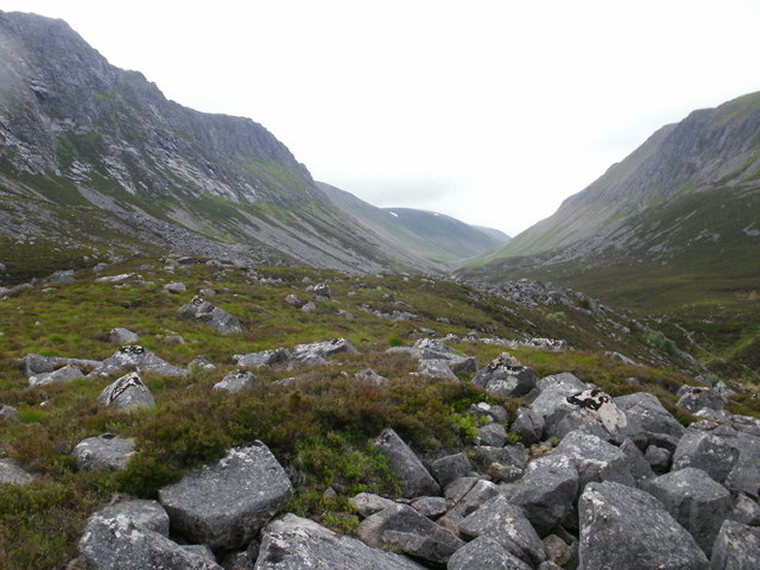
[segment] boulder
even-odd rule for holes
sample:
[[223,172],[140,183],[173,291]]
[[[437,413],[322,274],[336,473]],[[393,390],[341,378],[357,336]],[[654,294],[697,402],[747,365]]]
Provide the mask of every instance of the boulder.
[[77,468],[81,470],[103,470],[120,471],[126,469],[129,460],[136,450],[134,440],[121,438],[109,433],[94,437],[91,437],[81,441],[74,447],[72,454],[75,459]]
[[588,386],[571,373],[560,373],[560,374],[544,377],[537,382],[536,390],[538,391],[538,395],[532,399],[531,409],[536,413],[545,418],[551,415],[558,406],[567,405],[566,398],[578,392],[588,388]]
[[621,438],[629,438],[644,451],[650,443],[673,451],[686,430],[662,405],[654,395],[644,392],[632,394],[614,398],[614,402],[626,414],[627,425],[618,431]]
[[450,483],[458,478],[466,476],[473,470],[469,460],[464,452],[441,457],[431,462],[430,467],[430,472],[443,489]]
[[421,360],[446,360],[454,374],[464,374],[475,373],[477,370],[477,360],[473,357],[466,356],[460,354],[450,347],[438,340],[427,338],[423,338],[416,341],[414,345],[408,350],[412,357]]
[[223,335],[243,332],[244,329],[241,323],[235,316],[205,300],[199,296],[195,296],[192,300],[179,309],[180,314],[188,318],[192,318],[210,326]]
[[81,369],[90,369],[99,365],[100,361],[60,357],[48,357],[35,354],[27,354],[21,360],[25,376],[29,377],[52,372],[61,367],[71,365],[75,366]]
[[746,494],[739,492],[734,499],[731,512],[729,518],[743,524],[755,526],[760,526],[760,505]]
[[79,545],[79,552],[93,570],[145,570],[149,568],[159,568],[193,570],[222,570],[216,563],[185,549],[162,534],[139,525],[124,514],[117,514],[113,516],[104,516],[100,511],[89,518]]
[[525,469],[528,459],[528,450],[523,446],[519,444],[501,447],[482,445],[473,447],[470,453],[470,459],[479,471],[485,473],[495,464],[508,467],[513,467],[521,472]]
[[354,377],[374,386],[386,386],[388,383],[388,379],[378,373],[374,370],[370,368],[359,371],[360,372],[354,373]]
[[507,438],[507,433],[504,427],[500,424],[494,422],[478,428],[478,432],[477,441],[479,445],[502,447],[506,444]]
[[228,373],[222,380],[213,385],[213,389],[218,390],[225,391],[229,393],[238,393],[244,390],[255,386],[258,382],[257,378],[249,371],[243,369],[239,369]]
[[654,473],[649,462],[639,448],[630,440],[626,439],[619,448],[625,457],[626,462],[629,467],[630,472],[637,486],[646,490],[645,486],[647,482],[655,477]]
[[124,515],[135,525],[158,533],[165,536],[169,537],[170,523],[169,516],[159,502],[154,500],[134,499],[120,502],[104,508],[97,513],[105,519],[115,518],[119,515]]
[[689,467],[694,467],[702,470],[719,483],[724,483],[739,457],[739,450],[736,446],[736,438],[727,437],[690,427],[686,433],[679,442],[673,456],[673,471]]
[[517,434],[520,438],[522,444],[529,446],[542,440],[544,429],[544,419],[540,414],[529,408],[521,407],[518,408],[516,417],[511,427],[511,431]]
[[123,284],[127,283],[134,284],[145,284],[145,281],[142,276],[136,273],[127,273],[110,276],[105,276],[94,279],[96,283],[118,283]]
[[760,567],[760,528],[747,526],[727,519],[723,524],[713,546],[711,562],[711,570],[755,570]]
[[455,552],[448,561],[447,570],[476,570],[480,569],[497,570],[531,570],[531,567],[504,548],[500,543],[485,534],[476,538]]
[[434,519],[446,513],[449,507],[449,503],[444,497],[421,497],[414,500],[411,504],[412,507],[423,516]]
[[627,419],[625,413],[616,405],[611,396],[595,388],[591,388],[577,393],[567,397],[567,402],[578,409],[584,412],[602,424],[607,431],[611,434],[617,434],[619,430],[627,425]]
[[708,476],[705,472],[691,467],[660,476],[653,480],[647,488],[648,492],[661,501],[669,512],[693,537],[709,558],[713,543],[732,506],[731,496],[728,490]]
[[108,336],[108,342],[122,345],[133,344],[137,342],[139,337],[136,333],[125,328],[116,327],[111,329]]
[[490,393],[510,397],[518,397],[525,396],[536,387],[536,379],[534,370],[523,365],[515,358],[505,352],[496,358],[476,374],[472,381]]
[[423,570],[422,566],[400,555],[373,548],[352,537],[339,535],[313,521],[289,513],[271,522],[262,532],[261,544],[255,566],[255,570],[337,570],[341,569],[362,570]]
[[106,376],[128,370],[135,370],[139,372],[151,372],[165,376],[183,376],[189,373],[185,370],[172,365],[140,345],[126,345],[121,347],[111,356],[100,362],[86,377]]
[[472,477],[463,477],[451,483],[445,490],[445,497],[454,505],[451,510],[464,517],[474,512],[489,500],[499,494],[499,488],[492,482]]
[[715,410],[722,410],[725,405],[725,400],[721,393],[715,390],[705,387],[683,386],[677,393],[678,400],[676,405],[693,414],[704,408]]
[[396,433],[392,428],[385,428],[374,442],[377,450],[388,459],[391,468],[403,486],[403,496],[409,498],[421,496],[436,495],[440,494],[440,487],[427,470],[417,456],[411,449]]
[[626,485],[635,486],[636,482],[633,476],[631,463],[624,453],[617,447],[593,435],[578,431],[574,431],[567,435],[556,448],[555,455],[566,455],[574,461],[579,477],[579,493],[590,481],[613,481]]
[[475,404],[471,404],[467,411],[470,414],[479,418],[485,418],[490,422],[507,423],[509,420],[509,413],[503,406],[492,404],[485,402],[480,402]]
[[531,461],[523,478],[515,487],[509,502],[521,507],[532,524],[541,536],[549,535],[554,528],[560,525],[574,513],[574,503],[579,487],[579,475],[574,461],[569,455],[555,454]]
[[460,524],[460,531],[464,537],[472,538],[485,536],[494,540],[509,552],[524,562],[533,566],[537,565],[546,560],[544,545],[538,535],[521,508],[509,502],[502,495],[497,495],[489,500],[477,510],[466,517]]
[[72,365],[67,365],[52,372],[43,373],[30,377],[28,381],[30,386],[35,386],[46,385],[59,382],[68,382],[75,379],[85,377],[79,367]]
[[450,361],[445,359],[423,359],[419,360],[418,373],[424,376],[447,379],[454,381],[460,381],[449,365]]
[[173,294],[178,294],[184,292],[187,288],[184,283],[178,282],[172,282],[167,284],[163,288],[165,292]]
[[579,500],[580,529],[579,566],[585,570],[600,570],[612,568],[634,568],[638,570],[657,570],[665,568],[672,570],[708,570],[708,560],[692,537],[667,511],[659,501],[644,491],[609,481],[588,483]]
[[375,494],[363,492],[365,493],[360,493],[349,499],[349,503],[361,516],[365,518],[394,504],[394,501]]
[[341,353],[356,354],[358,352],[349,341],[343,338],[334,338],[333,340],[304,344],[300,344],[296,346],[293,353],[290,358],[290,363],[301,365],[311,365],[324,363],[329,358],[335,354]]
[[151,392],[142,381],[138,373],[132,372],[119,378],[104,389],[99,396],[100,401],[107,406],[112,405],[121,410],[129,410],[142,407],[151,408],[155,406],[155,402]]
[[357,528],[357,535],[368,546],[399,551],[414,557],[438,564],[444,564],[457,549],[463,546],[464,542],[448,530],[436,524],[423,516],[410,506],[401,504],[394,504],[363,520]]
[[285,297],[284,302],[287,304],[293,306],[298,306],[302,304],[302,302],[297,295],[293,294],[289,294]]
[[34,481],[34,477],[18,465],[13,459],[8,458],[0,459],[0,485],[25,485]]
[[317,306],[314,302],[310,301],[306,303],[301,307],[301,311],[306,312],[312,312],[316,311],[318,307]]
[[239,367],[256,367],[269,366],[286,363],[290,359],[291,353],[285,348],[274,349],[239,355],[234,355],[233,358]]
[[227,455],[216,463],[185,474],[181,482],[162,488],[159,492],[159,500],[168,512],[174,529],[186,538],[196,542],[206,544],[215,550],[231,550],[248,544],[265,524],[289,501],[292,490],[291,484],[284,470],[266,446],[258,441],[251,444],[230,450]]
[[669,450],[652,444],[646,448],[645,457],[654,472],[659,474],[663,474],[670,470],[672,459],[672,454]]
[[753,497],[757,500],[760,496],[760,436],[747,432],[740,431],[735,438],[735,444],[739,451],[739,455],[725,481],[726,487],[735,492],[743,492]]
[[20,415],[16,409],[12,406],[3,404],[0,404],[0,422],[10,423],[20,421]]

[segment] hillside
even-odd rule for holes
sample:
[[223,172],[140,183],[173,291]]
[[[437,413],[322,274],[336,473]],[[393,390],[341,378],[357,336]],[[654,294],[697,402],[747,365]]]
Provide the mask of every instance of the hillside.
[[334,205],[353,218],[355,222],[394,244],[401,249],[433,262],[437,262],[443,267],[452,267],[462,263],[467,259],[483,254],[508,241],[510,237],[497,230],[472,226],[446,215],[406,208],[378,208],[367,203],[347,192],[327,184],[318,182],[318,187],[323,190]]

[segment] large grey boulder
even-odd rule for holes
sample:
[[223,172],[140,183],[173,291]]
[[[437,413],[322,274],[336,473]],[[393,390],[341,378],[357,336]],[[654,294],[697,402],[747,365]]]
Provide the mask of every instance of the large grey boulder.
[[544,544],[520,507],[509,503],[502,495],[497,495],[489,500],[477,510],[466,517],[459,525],[461,534],[465,537],[473,538],[483,536],[493,539],[509,552],[525,562],[534,566],[546,560]]
[[719,483],[724,483],[738,459],[740,452],[736,445],[737,438],[702,430],[693,424],[679,442],[673,456],[673,471],[689,467],[694,467],[702,470]]
[[555,455],[566,455],[574,461],[579,477],[579,493],[590,481],[612,481],[631,486],[635,486],[636,482],[631,472],[632,471],[629,459],[619,448],[594,435],[578,431],[574,431],[567,435],[556,448]]
[[221,570],[220,566],[204,557],[187,550],[160,533],[140,525],[125,514],[108,515],[98,512],[89,518],[79,545],[79,551],[92,570],[141,570],[163,568],[167,569],[200,570]]
[[408,350],[412,357],[421,360],[443,360],[447,361],[449,367],[455,375],[460,374],[475,373],[477,370],[477,360],[473,357],[462,355],[442,342],[438,340],[427,338],[423,338],[416,341],[414,345]]
[[483,534],[468,543],[454,553],[447,563],[446,570],[476,570],[480,569],[497,570],[532,570],[530,566],[511,553],[495,540]]
[[139,337],[138,334],[128,329],[119,327],[115,327],[110,330],[108,337],[108,342],[123,345],[133,344],[137,342]]
[[129,410],[142,407],[151,408],[155,406],[155,402],[151,392],[148,388],[142,381],[138,373],[132,372],[119,378],[104,389],[99,396],[99,400],[107,406],[113,406],[121,410]]
[[616,405],[625,413],[627,420],[627,425],[619,430],[619,437],[631,439],[644,451],[650,443],[673,451],[685,432],[685,428],[668,412],[654,395],[644,392],[613,398]]
[[548,376],[541,379],[537,382],[537,387],[538,395],[532,399],[531,408],[534,412],[545,418],[549,416],[555,411],[557,407],[567,405],[566,398],[589,387],[574,375],[566,372],[555,375]]
[[625,457],[626,463],[633,478],[637,486],[646,490],[646,483],[656,476],[648,460],[639,448],[630,440],[626,439],[619,448]]
[[360,493],[349,499],[349,503],[361,516],[365,518],[394,504],[394,501],[375,494],[364,492],[366,493]]
[[440,494],[440,487],[413,451],[396,433],[392,428],[385,428],[374,442],[376,449],[387,458],[391,468],[402,484],[403,488],[403,496],[409,498],[436,495]]
[[257,441],[250,445],[231,449],[227,455],[216,463],[185,474],[182,481],[159,490],[159,500],[169,514],[173,529],[191,541],[206,544],[215,550],[231,550],[248,544],[268,520],[287,504],[292,492],[292,486],[282,467],[264,444]]
[[458,381],[459,379],[449,365],[450,361],[445,359],[424,359],[419,360],[418,369],[418,373],[424,376],[447,379],[454,381]]
[[445,563],[456,550],[463,546],[464,542],[449,531],[433,522],[408,505],[394,504],[364,519],[357,528],[357,534],[364,543],[372,547],[390,549],[403,552],[413,557],[440,564]]
[[[571,431],[578,429],[591,433],[597,434],[605,439],[609,439],[608,434],[617,439],[620,430],[627,425],[627,419],[625,413],[616,405],[611,396],[596,388],[591,388],[579,392],[567,397],[566,402],[569,406],[569,414],[564,407],[558,407],[553,415],[546,418],[547,432],[561,438]],[[560,417],[555,417],[559,413]]]
[[169,537],[170,523],[169,516],[159,502],[154,500],[134,499],[120,502],[102,509],[97,513],[104,518],[115,518],[119,515],[124,515],[135,525],[158,533],[165,536]]
[[485,425],[478,428],[477,444],[481,445],[497,447],[503,447],[507,441],[507,433],[503,425],[494,422]]
[[258,381],[256,377],[249,371],[240,369],[230,372],[220,381],[213,385],[213,389],[223,391],[230,393],[238,393],[244,390],[252,387],[256,385]]
[[509,420],[509,412],[502,406],[485,402],[480,402],[471,404],[467,411],[467,413],[479,418],[484,418],[489,422],[507,423]]
[[233,358],[239,367],[253,367],[258,368],[264,366],[269,366],[286,363],[290,359],[291,353],[285,348],[279,348],[239,355],[234,355]]
[[166,376],[183,376],[188,374],[187,370],[172,365],[141,345],[126,345],[121,347],[112,355],[98,364],[86,377],[107,376],[127,370],[134,370],[138,372],[151,372]]
[[4,484],[15,485],[25,485],[34,481],[34,477],[18,465],[14,460],[8,458],[0,459],[0,485]]
[[486,502],[499,494],[499,490],[498,486],[491,482],[486,480],[473,477],[462,477],[448,485],[445,490],[445,497],[450,501],[453,506],[449,512],[455,512],[464,518],[478,509]]
[[704,471],[690,467],[655,478],[650,484],[647,490],[664,504],[669,513],[691,534],[708,557],[711,553],[713,543],[732,506],[731,496],[728,490],[708,476]]
[[234,316],[228,312],[216,306],[199,296],[195,296],[192,300],[179,309],[180,314],[187,318],[191,318],[210,326],[223,335],[243,332],[244,328],[240,321]]
[[707,558],[689,533],[678,524],[659,501],[644,491],[609,481],[600,483],[594,482],[587,485],[579,501],[580,530],[579,567],[585,570],[604,570],[612,568],[629,568],[639,570],[708,570]]
[[711,561],[711,570],[757,570],[760,566],[760,528],[747,526],[727,519],[723,524],[713,546],[713,551]]
[[701,409],[706,408],[713,410],[722,410],[727,402],[719,391],[704,387],[684,386],[677,393],[678,400],[676,405],[693,414],[698,413]]
[[51,372],[42,373],[29,377],[28,381],[30,386],[38,386],[61,382],[68,382],[75,379],[84,377],[84,375],[79,367],[70,364]]
[[358,352],[348,340],[344,338],[335,338],[329,341],[323,341],[297,345],[290,359],[291,364],[303,366],[309,366],[323,363],[332,356],[339,353],[343,353],[354,354]]
[[757,500],[760,498],[760,436],[749,432],[740,431],[736,436],[735,444],[739,451],[739,455],[725,481],[725,485],[733,492],[743,492],[753,497]]
[[12,423],[16,422],[20,420],[20,415],[16,409],[12,406],[0,403],[0,421],[7,423]]
[[95,368],[101,363],[95,360],[81,359],[62,357],[51,357],[34,354],[27,354],[20,360],[25,374],[28,377],[36,376],[45,373],[49,373],[53,372],[57,369],[69,365],[78,367],[82,370]]
[[476,374],[472,382],[485,389],[488,393],[511,397],[519,397],[524,396],[533,390],[536,386],[536,379],[535,372],[530,368],[523,365],[515,358],[505,352],[498,356]]
[[258,570],[326,570],[422,570],[423,567],[403,556],[370,547],[355,538],[339,535],[315,522],[289,513],[268,524],[262,532],[259,553],[254,568]]
[[521,407],[518,408],[516,417],[511,427],[511,431],[517,434],[520,438],[522,444],[529,446],[542,440],[544,429],[544,419],[542,415],[530,408]]
[[72,451],[78,470],[105,470],[120,471],[126,469],[129,460],[136,450],[134,440],[116,437],[112,434],[107,433],[97,436],[88,438],[78,443]]
[[579,489],[579,476],[575,462],[570,456],[557,453],[535,460],[529,464],[525,475],[512,492],[510,502],[521,507],[532,524],[541,536],[546,536],[556,527],[562,525],[574,512],[574,502]]

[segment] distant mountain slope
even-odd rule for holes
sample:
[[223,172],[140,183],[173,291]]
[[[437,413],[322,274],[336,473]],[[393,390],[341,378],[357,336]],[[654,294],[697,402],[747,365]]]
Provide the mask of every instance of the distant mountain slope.
[[13,244],[43,241],[57,248],[114,249],[126,251],[158,249],[209,256],[241,257],[267,263],[294,262],[349,271],[372,271],[396,267],[429,270],[431,266],[375,236],[336,208],[315,185],[308,171],[267,129],[249,119],[198,112],[168,100],[138,72],[114,68],[64,22],[29,14],[0,12],[0,249],[7,249]]
[[420,210],[404,208],[378,208],[363,201],[350,193],[319,181],[317,184],[337,207],[355,219],[358,223],[395,244],[399,248],[422,258],[442,264],[455,265],[466,259],[482,254],[508,241],[510,237],[495,229],[474,227],[449,216]]

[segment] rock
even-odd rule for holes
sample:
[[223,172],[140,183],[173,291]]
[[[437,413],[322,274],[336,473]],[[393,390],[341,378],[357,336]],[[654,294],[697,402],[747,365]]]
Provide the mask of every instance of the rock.
[[291,354],[286,348],[276,348],[278,349],[268,350],[240,355],[234,355],[233,358],[239,367],[255,367],[270,366],[287,362],[290,358]]
[[448,365],[454,374],[464,374],[475,373],[477,369],[477,360],[473,357],[462,355],[457,352],[440,341],[428,338],[423,338],[416,341],[409,351],[413,358],[420,360],[444,360],[448,361]]
[[79,551],[90,567],[96,570],[145,570],[149,568],[159,568],[191,570],[222,570],[217,564],[203,557],[188,551],[162,534],[136,524],[125,513],[110,517],[98,512],[89,518],[79,545]]
[[205,370],[207,371],[216,369],[216,366],[203,357],[195,357],[188,365],[188,370],[193,371]]
[[504,427],[498,423],[491,423],[478,428],[478,441],[479,445],[502,447],[506,444],[507,438],[507,433]]
[[48,277],[48,278],[44,280],[48,283],[55,284],[73,283],[77,280],[74,277],[74,270],[61,270],[55,272]]
[[694,467],[704,471],[717,482],[721,483],[725,482],[734,465],[739,457],[739,451],[736,446],[733,438],[721,436],[707,432],[694,429],[690,429],[680,440],[673,456],[673,471],[689,467]]
[[415,510],[423,516],[433,519],[442,515],[448,510],[449,504],[445,498],[441,497],[421,497],[412,501],[411,505]]
[[300,344],[296,346],[290,360],[295,363],[307,363],[316,359],[326,360],[336,354],[341,353],[356,354],[358,352],[349,341],[343,338],[335,338],[329,341],[325,341],[306,344]]
[[465,517],[479,509],[486,502],[499,494],[499,488],[491,482],[473,477],[465,477],[459,479],[448,486],[445,491],[446,498],[454,504],[451,510]]
[[660,476],[653,480],[647,488],[648,492],[661,501],[669,512],[684,528],[690,532],[705,554],[709,557],[716,537],[731,508],[731,495],[724,487],[709,477],[705,472],[688,466],[687,468]]
[[520,438],[522,444],[529,446],[542,440],[544,429],[544,421],[543,416],[531,409],[523,407],[518,408],[516,417],[511,427],[511,431],[517,434]]
[[460,531],[463,536],[473,538],[483,536],[493,539],[509,552],[533,567],[546,559],[544,546],[538,535],[521,508],[509,502],[502,495],[497,495],[489,500],[478,509],[463,520],[460,525]]
[[735,492],[743,492],[757,499],[760,498],[760,464],[760,437],[747,432],[739,432],[734,441],[739,451],[739,455],[725,481],[726,487]]
[[571,373],[562,373],[556,375],[548,376],[543,378],[537,382],[538,395],[532,401],[532,410],[538,414],[545,418],[553,413],[558,406],[566,405],[566,398],[578,392],[588,388],[589,387]]
[[174,366],[140,345],[125,345],[118,349],[114,354],[98,364],[87,376],[88,378],[98,376],[106,376],[126,370],[133,369],[139,372],[151,372],[165,376],[183,376],[189,373],[185,370]]
[[747,526],[727,519],[723,524],[713,546],[711,565],[711,570],[756,570],[760,565],[760,528]]
[[341,536],[313,521],[299,517],[289,513],[273,521],[263,530],[260,550],[255,566],[255,570],[303,570],[308,568],[315,570],[422,570],[423,567],[402,556],[370,547],[356,539],[348,536]]
[[107,433],[99,436],[87,438],[76,445],[72,452],[79,470],[103,470],[120,471],[126,469],[129,460],[135,451],[135,444],[133,440],[116,437],[112,434]]
[[304,312],[313,312],[317,310],[317,306],[315,303],[310,301],[310,302],[305,303],[300,309]]
[[198,291],[198,294],[202,297],[207,297],[214,296],[217,294],[216,290],[209,288],[203,288]]
[[444,564],[457,549],[463,546],[464,542],[449,531],[426,518],[409,506],[401,504],[394,504],[362,521],[357,528],[357,534],[362,541],[370,547],[392,549],[433,563]]
[[257,378],[249,371],[242,369],[229,372],[221,381],[214,384],[213,389],[218,390],[225,391],[229,393],[238,393],[244,390],[255,386],[258,382]]
[[173,294],[178,294],[183,292],[187,289],[184,283],[178,282],[172,282],[167,284],[163,288],[165,292]]
[[637,486],[646,490],[645,483],[654,478],[655,474],[652,469],[649,462],[639,448],[630,440],[626,439],[619,448],[625,457],[628,466]]
[[645,456],[651,467],[654,472],[660,474],[666,473],[670,468],[672,458],[672,454],[669,450],[653,445],[649,445],[646,450]]
[[365,493],[360,493],[349,499],[349,503],[361,516],[365,518],[395,503],[393,501],[375,494],[363,492]]
[[403,486],[403,496],[409,498],[421,496],[436,495],[440,494],[440,487],[408,445],[400,438],[392,428],[385,428],[375,441],[375,448],[388,459],[391,468]]
[[139,336],[135,333],[125,328],[116,327],[111,329],[108,336],[108,342],[123,345],[137,343]]
[[99,399],[107,406],[113,405],[120,410],[130,410],[141,407],[151,408],[155,406],[155,402],[151,392],[142,381],[140,377],[136,372],[132,372],[121,377],[105,388],[100,394]]
[[502,406],[489,404],[486,402],[480,402],[470,406],[467,411],[472,415],[486,418],[491,422],[507,423],[509,420],[509,412]]
[[659,501],[644,491],[609,481],[600,483],[592,482],[587,485],[579,500],[580,528],[579,567],[585,570],[599,570],[613,568],[633,568],[640,570],[668,569],[673,570],[708,570],[707,559],[690,534],[674,520]]
[[236,317],[220,308],[205,300],[199,296],[195,296],[191,301],[179,309],[180,314],[186,317],[195,319],[216,329],[222,335],[244,332],[244,329],[241,323]]
[[746,494],[739,492],[734,500],[733,506],[729,518],[743,524],[754,526],[760,526],[760,505]]
[[206,544],[214,550],[232,550],[248,544],[265,524],[289,501],[292,490],[291,484],[284,470],[266,446],[258,442],[230,450],[227,455],[216,463],[185,474],[181,482],[162,488],[159,492],[159,500],[168,512],[174,529],[185,537],[195,542]]
[[121,274],[110,276],[105,276],[94,279],[96,283],[121,283],[144,284],[145,282],[142,276],[138,274],[134,273],[129,273],[125,274]]
[[419,361],[418,370],[419,374],[426,376],[446,379],[454,381],[459,381],[459,379],[450,367],[449,362],[451,361],[444,359],[423,359]]
[[299,298],[299,297],[294,294],[290,294],[285,297],[284,302],[289,305],[294,306],[299,306],[303,303],[302,302]]
[[536,379],[534,370],[523,365],[516,359],[505,352],[493,360],[484,368],[477,373],[472,382],[490,393],[510,397],[518,397],[525,396],[536,387]]
[[725,400],[721,394],[717,391],[712,389],[703,387],[684,386],[677,392],[678,401],[676,405],[693,414],[704,408],[715,410],[722,410],[725,405]]
[[8,458],[0,459],[0,485],[25,485],[34,481],[34,477],[22,468],[13,460]]
[[591,481],[612,481],[633,487],[636,483],[631,472],[631,465],[628,459],[620,449],[596,436],[578,431],[574,431],[567,435],[556,448],[555,455],[567,455],[574,461],[579,477],[579,493]]
[[47,357],[34,354],[28,354],[21,359],[25,375],[29,377],[46,373],[53,372],[57,369],[64,366],[72,365],[82,369],[90,369],[100,365],[100,361],[58,357]]
[[455,552],[448,561],[447,570],[531,570],[531,567],[505,549],[496,540],[484,535],[476,538]]
[[614,398],[614,402],[626,415],[628,424],[618,432],[619,438],[629,438],[643,450],[651,444],[673,451],[686,430],[662,405],[654,395],[644,392]]
[[574,513],[574,503],[579,487],[579,476],[575,463],[571,457],[557,453],[537,459],[530,463],[525,475],[513,491],[510,502],[521,507],[532,524],[541,536],[547,536],[556,527],[560,525]]
[[312,290],[318,298],[321,297],[321,298],[330,299],[332,298],[331,291],[329,285],[323,282],[319,282],[313,286]]
[[133,499],[117,503],[98,511],[99,515],[106,519],[115,518],[119,515],[125,516],[136,526],[144,528],[158,533],[164,536],[169,536],[170,524],[169,516],[159,502],[152,500]]
[[73,365],[67,365],[52,372],[44,373],[29,377],[29,386],[35,386],[46,385],[59,382],[68,382],[75,379],[85,377],[80,368]]
[[609,433],[616,434],[619,430],[627,425],[627,419],[624,412],[617,406],[609,395],[595,388],[579,392],[567,398],[567,402],[590,414],[596,419],[602,423]]
[[9,405],[0,404],[0,421],[8,423],[16,422],[20,420],[20,416],[17,410],[13,407]]
[[569,545],[557,535],[552,534],[544,538],[543,542],[547,558],[551,562],[557,565],[557,567],[566,566],[575,553],[577,555],[577,541],[573,541],[573,545]]
[[368,368],[356,373],[355,378],[362,380],[370,384],[377,386],[386,386],[388,383],[388,379],[370,368]]
[[453,481],[468,474],[473,470],[469,460],[464,452],[459,453],[442,457],[435,460],[430,464],[430,472],[440,485],[444,488]]
[[495,463],[502,467],[513,467],[522,472],[527,465],[528,455],[527,449],[520,445],[501,447],[481,445],[473,448],[470,453],[470,457],[472,462],[480,472],[487,472]]

